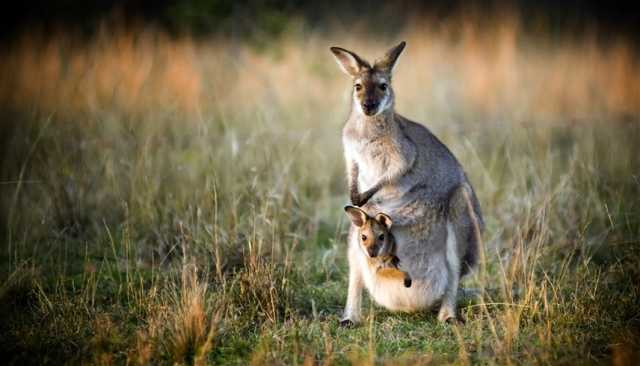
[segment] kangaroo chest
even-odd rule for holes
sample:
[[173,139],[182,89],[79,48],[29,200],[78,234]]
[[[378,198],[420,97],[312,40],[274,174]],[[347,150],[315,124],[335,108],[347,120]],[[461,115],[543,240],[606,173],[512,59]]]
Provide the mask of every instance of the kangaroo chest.
[[392,163],[393,159],[389,154],[394,152],[394,148],[390,142],[379,139],[371,141],[364,141],[358,144],[357,153],[354,157],[359,169],[359,179],[358,183],[361,189],[366,189],[376,183],[378,179],[382,178],[387,174],[389,167]]
[[359,173],[358,180],[358,186],[360,190],[365,190],[376,184],[381,179],[387,180],[399,171],[405,171],[410,162],[410,157],[406,156],[404,150],[399,142],[391,137],[384,136],[368,140],[361,140],[355,144],[354,154],[353,158],[358,166]]

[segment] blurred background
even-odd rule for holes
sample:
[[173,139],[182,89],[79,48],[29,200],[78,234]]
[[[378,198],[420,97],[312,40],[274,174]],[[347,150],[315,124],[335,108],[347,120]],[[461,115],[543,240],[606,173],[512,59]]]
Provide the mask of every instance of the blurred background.
[[36,105],[62,112],[110,107],[136,111],[158,104],[169,105],[188,113],[244,102],[242,96],[257,98],[242,107],[253,108],[265,98],[274,103],[313,103],[329,94],[326,89],[347,85],[327,56],[326,47],[336,44],[353,48],[371,59],[398,40],[408,40],[411,49],[403,56],[404,70],[397,75],[401,108],[421,108],[423,112],[448,115],[468,112],[479,118],[512,118],[519,121],[537,119],[570,121],[602,115],[637,116],[639,105],[637,49],[640,19],[631,3],[590,1],[521,1],[345,2],[249,1],[190,1],[96,1],[90,5],[74,1],[20,3],[15,11],[3,13],[1,97],[3,104],[22,108]]
[[[573,363],[577,360],[631,362],[638,348],[640,193],[640,14],[630,1],[329,1],[309,3],[289,0],[237,1],[218,0],[152,1],[22,1],[0,14],[0,239],[4,243],[0,252],[0,347],[14,364],[54,362],[111,363],[283,363],[360,360],[364,364],[404,357],[406,363],[485,361],[499,363]],[[459,158],[479,196],[488,228],[484,234],[486,264],[463,285],[487,290],[478,304],[462,308],[469,320],[464,328],[441,327],[428,314],[399,316],[370,310],[367,326],[348,334],[335,329],[346,296],[345,219],[342,209],[347,200],[340,132],[350,110],[351,81],[337,67],[328,47],[341,45],[372,61],[401,40],[408,42],[395,72],[396,111],[429,127]]]

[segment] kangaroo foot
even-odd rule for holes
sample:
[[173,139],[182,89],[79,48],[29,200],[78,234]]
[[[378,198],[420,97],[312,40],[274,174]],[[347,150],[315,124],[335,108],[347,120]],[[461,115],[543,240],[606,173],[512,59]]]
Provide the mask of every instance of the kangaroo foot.
[[351,328],[355,327],[355,323],[350,319],[344,319],[339,322],[340,327],[345,328]]
[[442,306],[440,310],[438,316],[438,320],[441,322],[451,323],[457,321],[456,314],[454,309],[448,306]]

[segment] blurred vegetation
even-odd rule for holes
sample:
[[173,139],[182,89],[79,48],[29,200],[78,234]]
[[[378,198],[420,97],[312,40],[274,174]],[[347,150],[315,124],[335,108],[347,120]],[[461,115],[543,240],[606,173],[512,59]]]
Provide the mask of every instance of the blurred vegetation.
[[550,33],[557,36],[569,31],[577,34],[596,29],[606,38],[613,35],[637,40],[640,29],[640,15],[635,10],[635,3],[624,1],[571,0],[561,2],[546,0],[533,2],[524,0],[460,1],[437,0],[433,1],[402,0],[390,2],[329,0],[320,2],[309,2],[293,0],[253,0],[238,2],[226,0],[185,0],[181,1],[165,0],[102,0],[89,3],[77,0],[49,1],[36,0],[14,4],[13,9],[0,15],[0,32],[5,40],[25,32],[40,29],[47,31],[63,29],[73,29],[84,35],[94,35],[100,24],[106,21],[122,24],[138,24],[151,25],[175,35],[203,36],[217,34],[241,40],[264,42],[276,38],[297,25],[302,24],[315,32],[328,32],[336,26],[350,28],[354,23],[366,24],[368,31],[378,35],[393,34],[403,31],[406,19],[418,18],[436,25],[441,22],[447,22],[461,14],[473,13],[492,22],[499,21],[503,13],[517,14],[527,31]]
[[[292,364],[573,363],[629,364],[638,357],[640,228],[640,160],[636,159],[640,133],[640,70],[634,45],[621,38],[604,44],[598,33],[530,33],[519,15],[506,12],[497,23],[467,12],[435,25],[414,19],[382,37],[371,33],[367,22],[317,29],[302,20],[295,30],[240,43],[232,34],[176,35],[157,28],[105,22],[90,36],[69,32],[20,34],[0,56],[0,214],[3,246],[0,252],[0,347],[7,363],[164,364]],[[426,125],[450,147],[466,169],[479,195],[487,223],[484,251],[486,262],[462,284],[481,293],[460,303],[466,325],[441,325],[432,313],[391,314],[366,301],[364,325],[350,331],[336,327],[346,298],[346,220],[341,208],[347,200],[340,131],[349,109],[350,82],[335,66],[327,47],[340,43],[371,59],[399,38],[409,41],[394,78],[398,111]],[[174,4],[175,13],[189,18],[190,5]],[[281,32],[276,11],[273,32]]]

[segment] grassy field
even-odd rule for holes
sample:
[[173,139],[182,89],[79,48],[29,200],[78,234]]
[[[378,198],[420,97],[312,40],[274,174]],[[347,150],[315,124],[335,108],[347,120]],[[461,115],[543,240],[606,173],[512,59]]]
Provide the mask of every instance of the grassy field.
[[[0,345],[5,363],[170,364],[434,364],[447,363],[520,364],[630,364],[640,348],[640,149],[640,67],[636,51],[623,41],[597,42],[597,36],[533,37],[521,32],[516,19],[492,26],[469,20],[433,28],[411,25],[393,39],[371,39],[362,31],[320,34],[297,31],[262,50],[223,39],[170,38],[154,30],[105,29],[89,41],[68,34],[28,35],[13,42],[0,59],[0,99],[1,103],[0,232],[4,244],[0,256]],[[397,68],[395,83],[399,112],[426,125],[449,146],[467,170],[482,205],[486,222],[482,264],[461,286],[481,290],[478,297],[464,299],[460,305],[466,324],[440,325],[432,313],[392,314],[365,300],[365,322],[355,330],[337,327],[346,296],[346,185],[340,135],[349,107],[349,81],[340,73],[327,48],[339,44],[373,58],[398,39],[406,39],[409,45]]]

